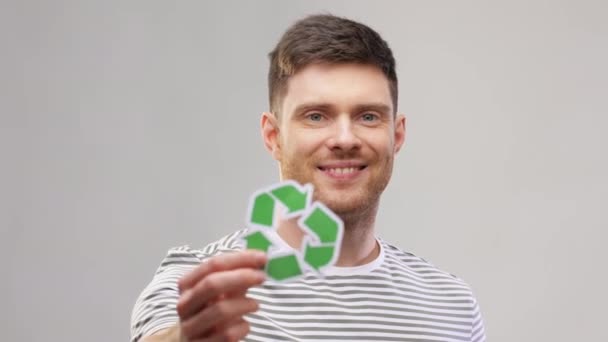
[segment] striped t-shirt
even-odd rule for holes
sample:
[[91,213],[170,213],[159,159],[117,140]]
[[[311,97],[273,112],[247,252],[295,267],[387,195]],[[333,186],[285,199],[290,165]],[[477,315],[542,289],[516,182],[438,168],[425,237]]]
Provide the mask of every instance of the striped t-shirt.
[[[278,283],[268,280],[263,284],[248,291],[248,296],[257,300],[260,304],[258,312],[244,316],[252,328],[244,341],[485,341],[484,328],[479,308],[470,288],[464,281],[435,267],[424,260],[378,239],[381,248],[379,256],[371,263],[354,267],[332,267],[325,269],[324,277],[312,272],[299,279],[288,283]],[[243,249],[240,237],[246,230],[241,230],[208,245],[201,250],[192,249],[187,246],[171,249],[159,267],[152,281],[141,293],[135,305],[131,320],[131,339],[136,342],[142,337],[177,324],[179,319],[176,310],[179,293],[177,282],[185,274],[211,256]]]

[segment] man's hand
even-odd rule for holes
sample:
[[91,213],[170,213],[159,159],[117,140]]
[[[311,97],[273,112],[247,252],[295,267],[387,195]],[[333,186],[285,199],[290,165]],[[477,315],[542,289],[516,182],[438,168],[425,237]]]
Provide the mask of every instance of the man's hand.
[[246,314],[258,310],[258,304],[255,300],[245,297],[248,288],[261,284],[266,276],[260,268],[266,263],[266,257],[263,252],[255,251],[242,251],[218,256],[211,258],[183,277],[179,282],[180,297],[177,304],[177,311],[180,318],[180,329],[181,340],[190,342],[217,341],[238,341],[247,335],[249,331],[249,324],[242,318]]

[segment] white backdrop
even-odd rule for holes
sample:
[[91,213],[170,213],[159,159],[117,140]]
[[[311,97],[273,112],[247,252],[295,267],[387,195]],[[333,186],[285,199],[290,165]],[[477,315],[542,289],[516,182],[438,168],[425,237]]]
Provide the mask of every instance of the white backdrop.
[[400,110],[408,116],[407,145],[398,158],[393,179],[383,199],[378,232],[386,239],[467,280],[475,290],[483,311],[489,341],[608,341],[605,310],[608,305],[606,263],[608,183],[607,138],[603,131],[608,127],[608,7],[604,1],[407,1],[216,1],[4,1],[0,6],[0,244],[3,261],[0,318],[3,341],[126,341],[132,304],[170,247],[187,243],[199,247],[242,226],[248,197],[252,191],[277,180],[277,168],[263,148],[258,130],[259,114],[266,109],[267,55],[283,31],[295,20],[312,13],[329,12],[365,22],[380,32],[392,47],[397,59],[400,82]]

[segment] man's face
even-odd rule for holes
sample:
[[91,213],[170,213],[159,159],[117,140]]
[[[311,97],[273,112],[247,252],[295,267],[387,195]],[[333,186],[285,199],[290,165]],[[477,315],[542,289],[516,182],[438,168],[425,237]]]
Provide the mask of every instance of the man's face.
[[394,117],[388,80],[380,70],[374,66],[358,64],[313,64],[304,68],[290,78],[278,121],[271,113],[265,113],[262,120],[262,131],[266,145],[280,165],[281,180],[292,179],[302,184],[311,183],[315,186],[315,199],[321,201],[338,214],[350,214],[376,205],[391,176],[394,156],[403,144],[405,132],[405,118],[401,116]]

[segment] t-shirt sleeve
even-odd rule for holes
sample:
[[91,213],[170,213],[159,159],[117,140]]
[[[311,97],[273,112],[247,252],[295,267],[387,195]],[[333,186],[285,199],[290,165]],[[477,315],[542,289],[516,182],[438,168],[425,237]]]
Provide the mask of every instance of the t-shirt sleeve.
[[168,328],[178,323],[179,319],[176,309],[176,305],[179,297],[178,280],[185,274],[200,264],[202,260],[186,246],[171,249],[158,268],[152,280],[143,290],[136,301],[131,317],[131,342],[138,342],[142,337],[150,335],[162,329]]
[[471,342],[485,342],[486,340],[484,325],[483,320],[479,306],[476,300],[474,298],[473,305],[473,318],[471,332]]

